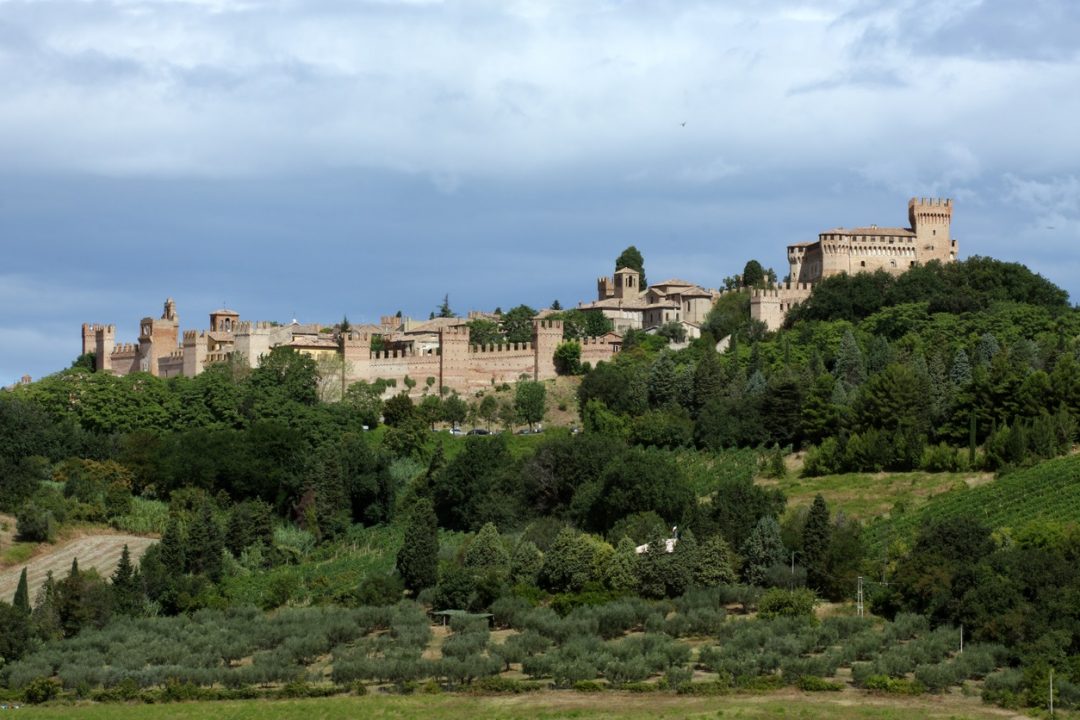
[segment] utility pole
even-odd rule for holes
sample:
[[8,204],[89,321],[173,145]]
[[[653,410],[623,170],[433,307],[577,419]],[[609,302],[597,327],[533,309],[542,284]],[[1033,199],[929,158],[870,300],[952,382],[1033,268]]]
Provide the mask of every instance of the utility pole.
[[1053,669],[1051,666],[1049,674],[1049,709],[1051,717],[1055,716],[1054,715],[1054,703],[1053,680]]
[[864,617],[864,604],[863,581],[863,576],[858,576],[857,597],[857,617]]
[[962,654],[964,645],[964,628],[962,623],[960,626],[960,642],[959,653]]

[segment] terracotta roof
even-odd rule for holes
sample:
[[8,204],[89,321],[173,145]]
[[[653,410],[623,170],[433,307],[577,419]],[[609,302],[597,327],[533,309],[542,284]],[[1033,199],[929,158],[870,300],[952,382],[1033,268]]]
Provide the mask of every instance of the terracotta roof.
[[618,268],[614,273],[617,274],[629,272],[641,274],[635,269],[631,268],[623,266],[625,267]]
[[239,313],[233,310],[227,309],[218,309],[211,312],[212,315],[234,315],[238,317]]
[[579,305],[579,309],[604,309],[643,310],[647,304],[643,297],[633,298],[613,298],[615,297]]
[[648,305],[645,309],[677,309],[680,307],[678,303],[672,302],[659,302]]
[[690,282],[679,279],[669,279],[661,282],[651,284],[650,288],[656,287],[673,286],[692,286],[695,284]]
[[414,325],[404,332],[408,335],[438,332],[441,328],[452,327],[465,325],[468,321],[462,318],[436,318]]

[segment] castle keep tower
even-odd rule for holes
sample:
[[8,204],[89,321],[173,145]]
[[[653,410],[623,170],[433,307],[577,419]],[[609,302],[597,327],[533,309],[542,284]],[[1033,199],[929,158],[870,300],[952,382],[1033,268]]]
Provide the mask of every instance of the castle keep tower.
[[916,254],[921,264],[935,260],[945,263],[956,260],[958,250],[957,243],[950,238],[950,228],[953,205],[951,199],[913,198],[908,203],[909,222],[916,238]]
[[908,204],[909,228],[871,226],[851,228],[836,228],[819,233],[817,241],[792,244],[787,249],[790,272],[787,284],[768,291],[755,291],[751,299],[751,317],[766,323],[771,331],[779,328],[791,307],[805,300],[809,295],[813,284],[831,276],[881,270],[896,275],[932,261],[953,262],[958,258],[958,242],[950,237],[953,200],[934,198],[911,198]]

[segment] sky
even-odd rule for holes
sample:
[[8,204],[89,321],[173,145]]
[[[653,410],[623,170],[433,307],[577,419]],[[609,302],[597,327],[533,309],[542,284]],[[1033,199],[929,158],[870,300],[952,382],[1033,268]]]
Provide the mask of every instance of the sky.
[[226,304],[247,319],[369,322],[396,311],[424,319],[447,296],[454,311],[587,302],[623,247],[640,248],[650,280],[677,277],[715,288],[753,257],[785,274],[785,246],[836,226],[905,225],[907,201],[912,196],[951,197],[961,254],[1022,262],[1080,298],[1080,4],[1072,0],[900,0],[740,1],[581,0],[0,0],[0,385],[61,370],[79,354],[82,322],[116,323],[118,341],[135,341],[140,317],[160,315],[165,297],[174,296],[183,330],[205,328],[209,311]]

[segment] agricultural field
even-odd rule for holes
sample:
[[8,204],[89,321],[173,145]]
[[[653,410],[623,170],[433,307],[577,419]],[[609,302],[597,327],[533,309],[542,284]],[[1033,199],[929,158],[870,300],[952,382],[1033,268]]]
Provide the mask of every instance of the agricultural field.
[[[346,693],[361,687],[367,692],[408,693],[444,690],[516,694],[550,688],[585,692],[632,691],[641,695],[728,695],[742,691],[771,693],[786,688],[850,694],[855,703],[869,691],[915,696],[948,694],[962,687],[982,687],[992,692],[1009,692],[1024,681],[1014,671],[998,670],[1006,654],[1000,646],[971,644],[958,654],[959,631],[946,625],[931,629],[923,616],[900,614],[892,623],[835,614],[817,622],[807,617],[728,617],[758,602],[754,589],[735,586],[692,592],[673,601],[650,602],[635,598],[576,608],[564,616],[515,598],[499,599],[492,606],[494,633],[486,616],[455,614],[445,627],[438,625],[415,603],[359,608],[325,607],[290,608],[268,616],[254,609],[200,610],[189,617],[125,619],[61,642],[52,642],[5,669],[11,690],[31,694],[45,680],[68,697],[101,700],[139,699],[149,702],[247,697]],[[1062,707],[1080,702],[1079,689],[1063,682],[1059,688]]]
[[1076,522],[1080,515],[1080,456],[1074,455],[1043,462],[1035,466],[1007,474],[991,482],[942,494],[909,512],[898,514],[869,525],[867,529],[868,544],[873,549],[879,549],[893,542],[912,538],[924,521],[965,516],[973,517],[990,527],[1017,530],[1032,522]]
[[341,697],[295,700],[259,701],[193,702],[164,705],[82,705],[26,708],[19,711],[19,716],[39,720],[192,720],[213,717],[222,720],[283,720],[301,717],[316,720],[349,720],[360,717],[376,720],[414,720],[435,717],[447,720],[472,720],[480,717],[495,720],[542,720],[571,717],[580,720],[626,719],[631,720],[729,718],[831,718],[835,720],[917,720],[941,718],[1001,719],[1018,717],[1016,713],[983,705],[976,698],[955,694],[917,698],[783,691],[757,696],[694,697],[655,693],[648,694],[607,692],[600,695],[566,690],[510,696],[437,695]]
[[[9,601],[15,592],[23,566],[27,568],[30,597],[34,597],[50,570],[58,579],[66,576],[74,559],[78,560],[81,569],[93,568],[103,577],[108,577],[114,572],[126,543],[134,561],[140,558],[157,539],[123,534],[88,534],[57,546],[41,545],[44,550],[29,557],[23,562],[0,572],[0,599]],[[37,544],[27,544],[31,549],[38,550]]]
[[993,474],[980,472],[951,473],[947,472],[859,473],[813,477],[800,477],[797,471],[789,471],[788,476],[782,479],[757,478],[757,482],[763,486],[780,488],[787,498],[788,511],[810,506],[817,494],[821,494],[832,508],[843,511],[847,516],[866,522],[878,517],[913,511],[930,500],[947,493],[980,486],[993,481]]

